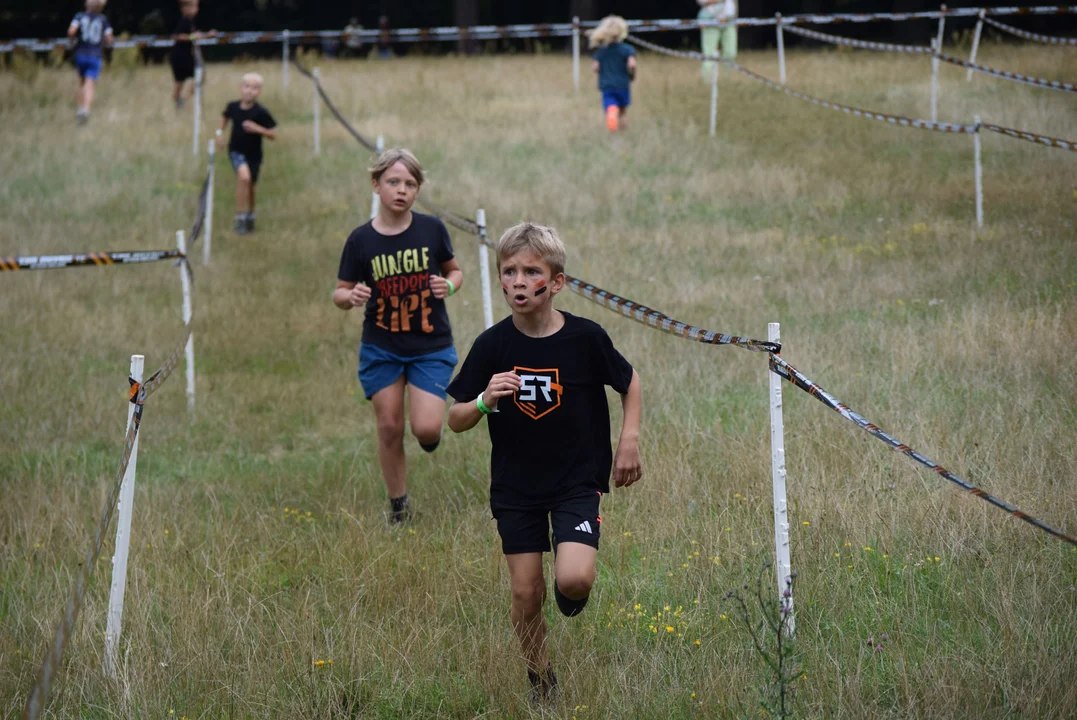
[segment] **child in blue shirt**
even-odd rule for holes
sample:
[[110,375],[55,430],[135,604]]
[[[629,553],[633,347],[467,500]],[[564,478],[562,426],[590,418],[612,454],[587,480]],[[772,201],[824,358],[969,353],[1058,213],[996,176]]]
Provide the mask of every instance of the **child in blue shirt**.
[[88,121],[89,111],[94,98],[95,85],[101,70],[104,44],[111,45],[113,38],[113,32],[107,19],[102,13],[107,0],[86,0],[86,11],[77,13],[69,25],[66,37],[75,39],[74,62],[80,79],[76,120],[80,125]]
[[602,94],[602,101],[608,129],[612,132],[624,127],[624,115],[630,103],[630,84],[635,77],[637,66],[636,49],[624,42],[628,32],[627,24],[621,16],[611,15],[604,18],[600,23],[589,35],[589,45],[594,51],[592,69],[598,76],[598,87]]

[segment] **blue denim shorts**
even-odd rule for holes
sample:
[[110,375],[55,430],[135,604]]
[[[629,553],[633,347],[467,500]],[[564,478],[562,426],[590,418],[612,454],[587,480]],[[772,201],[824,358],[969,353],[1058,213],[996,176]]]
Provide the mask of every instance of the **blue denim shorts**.
[[446,389],[451,380],[453,371],[459,359],[453,346],[424,355],[409,357],[401,356],[368,343],[360,346],[358,375],[365,397],[369,400],[377,392],[393,384],[403,375],[407,383],[432,394],[444,400],[446,396]]
[[229,152],[229,158],[234,170],[238,172],[238,169],[245,164],[250,168],[252,183],[256,183],[259,177],[261,162],[261,157],[256,158],[252,158],[240,153],[234,152]]
[[99,78],[102,66],[102,58],[80,57],[76,55],[74,59],[75,67],[80,77],[95,80]]
[[603,110],[607,110],[610,106],[616,106],[623,109],[629,106],[631,101],[631,96],[629,88],[622,90],[602,90],[602,96]]

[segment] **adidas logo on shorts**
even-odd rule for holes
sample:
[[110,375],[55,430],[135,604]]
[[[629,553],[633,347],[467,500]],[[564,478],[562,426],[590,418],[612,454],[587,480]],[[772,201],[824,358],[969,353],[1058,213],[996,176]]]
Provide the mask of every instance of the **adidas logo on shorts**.
[[593,534],[593,531],[589,522],[590,521],[585,521],[574,528],[576,531],[583,532],[589,534]]

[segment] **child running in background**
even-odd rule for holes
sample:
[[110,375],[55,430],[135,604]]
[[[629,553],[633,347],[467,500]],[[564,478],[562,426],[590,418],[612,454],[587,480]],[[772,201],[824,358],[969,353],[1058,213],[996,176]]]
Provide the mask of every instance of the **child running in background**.
[[218,144],[223,146],[223,132],[230,120],[233,125],[228,147],[230,161],[237,175],[235,231],[240,234],[252,233],[255,228],[255,209],[256,187],[262,162],[262,137],[276,140],[276,122],[270,113],[256,101],[264,85],[263,77],[255,72],[243,75],[241,86],[241,99],[228,104],[222,114],[220,127],[216,132]]
[[602,95],[602,102],[608,129],[613,133],[624,126],[624,116],[631,101],[630,85],[636,74],[637,64],[635,49],[624,41],[628,34],[627,24],[621,16],[611,15],[604,18],[596,28],[589,33],[589,47],[595,50],[593,57],[592,69],[598,76],[598,87]]
[[[173,34],[173,45],[170,57],[170,63],[174,79],[173,100],[177,109],[181,109],[184,103],[183,90],[187,81],[194,79],[196,67],[202,64],[200,50],[193,42],[203,37],[216,35],[215,30],[204,34],[197,31],[195,21],[199,8],[198,0],[181,0],[180,5],[181,17]],[[188,97],[194,94],[193,82],[187,92]]]
[[365,397],[373,402],[377,431],[379,460],[390,503],[390,524],[404,523],[413,519],[407,492],[406,459],[403,441],[405,432],[405,394],[412,433],[424,451],[433,452],[440,443],[446,402],[446,389],[457,361],[445,300],[462,286],[463,274],[454,255],[449,234],[440,218],[411,211],[425,177],[416,157],[405,148],[385,151],[371,170],[372,185],[380,200],[379,215],[350,233],[343,249],[333,301],[342,311],[365,306],[358,375]]
[[[554,546],[554,594],[559,611],[568,618],[581,613],[587,603],[596,575],[596,561],[602,519],[598,511],[602,493],[608,493],[611,469],[615,487],[629,486],[643,477],[638,444],[641,415],[641,385],[639,377],[598,323],[553,309],[554,297],[565,287],[565,248],[553,228],[524,222],[506,231],[497,244],[497,266],[511,315],[479,335],[447,393],[455,400],[449,411],[449,427],[455,432],[466,432],[486,417],[492,445],[490,502],[510,574],[512,622],[526,662],[533,704],[554,700],[559,690],[546,649],[546,628],[542,608],[546,595],[542,554]],[[605,391],[607,385],[622,395],[624,420],[615,458],[611,451],[609,413]]]
[[75,38],[74,63],[79,75],[78,106],[76,121],[80,124],[85,124],[88,120],[90,109],[94,99],[96,82],[100,74],[103,57],[103,46],[112,44],[113,34],[110,24],[102,12],[106,4],[106,0],[88,0],[85,4],[86,10],[75,15],[68,28],[67,38]]

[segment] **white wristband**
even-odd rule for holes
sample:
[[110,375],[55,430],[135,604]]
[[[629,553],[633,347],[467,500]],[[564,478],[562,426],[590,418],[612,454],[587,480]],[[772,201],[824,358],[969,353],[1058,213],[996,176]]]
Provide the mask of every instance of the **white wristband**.
[[223,130],[221,129],[217,129],[216,132],[216,136],[220,137],[223,133]]

